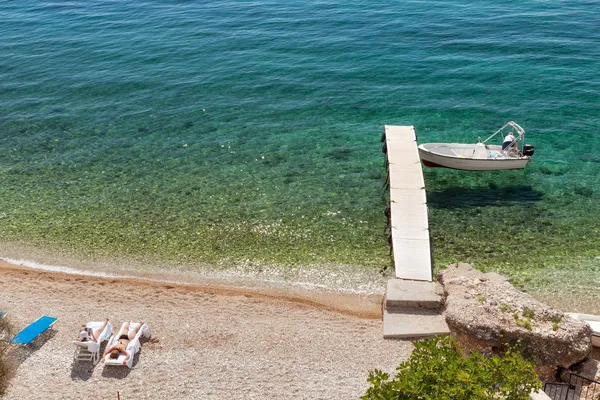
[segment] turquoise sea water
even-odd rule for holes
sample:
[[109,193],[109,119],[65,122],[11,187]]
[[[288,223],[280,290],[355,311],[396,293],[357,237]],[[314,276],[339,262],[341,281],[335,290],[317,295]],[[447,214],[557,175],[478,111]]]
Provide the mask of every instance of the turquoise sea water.
[[120,257],[157,260],[177,265],[256,263],[295,264],[342,263],[377,268],[390,264],[384,231],[384,161],[379,140],[384,124],[414,125],[420,141],[476,141],[513,119],[525,128],[527,141],[537,147],[532,163],[523,171],[476,173],[425,169],[435,263],[438,267],[451,261],[468,260],[485,269],[497,269],[534,288],[560,279],[576,288],[600,275],[600,205],[600,14],[597,1],[402,1],[380,2],[305,1],[91,1],[45,2],[25,0],[0,3],[0,241],[66,249],[87,258]]

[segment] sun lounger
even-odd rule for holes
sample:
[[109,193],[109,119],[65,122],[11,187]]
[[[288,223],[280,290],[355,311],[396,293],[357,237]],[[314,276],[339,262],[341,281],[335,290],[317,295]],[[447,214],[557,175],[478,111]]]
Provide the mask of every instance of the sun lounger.
[[27,346],[34,342],[38,337],[52,327],[57,320],[57,318],[47,316],[43,316],[22,330],[12,339],[8,340],[9,343],[25,346]]
[[[102,342],[108,340],[112,334],[112,324],[109,322],[100,334],[98,338],[98,342],[92,341],[94,340],[82,341],[76,340],[72,342],[74,349],[74,356],[73,354],[74,361],[91,361],[95,366],[100,359],[100,349]],[[94,331],[100,328],[105,322],[88,322],[85,327]]]
[[[135,355],[139,350],[141,346],[140,339],[143,334],[148,339],[151,335],[150,327],[146,324],[143,325],[132,340],[128,343],[126,350],[130,355],[129,359],[127,360],[126,365],[128,368],[132,368],[133,360]],[[122,354],[116,359],[110,359],[110,354],[106,354],[104,357],[104,361],[105,365],[118,366],[123,366],[123,361],[126,355]],[[112,336],[107,345],[107,349],[117,344],[119,332],[125,327],[125,322],[117,334]],[[129,329],[130,333],[140,324],[131,322]]]
[[4,311],[0,311],[0,320],[2,320],[7,314],[8,313]]

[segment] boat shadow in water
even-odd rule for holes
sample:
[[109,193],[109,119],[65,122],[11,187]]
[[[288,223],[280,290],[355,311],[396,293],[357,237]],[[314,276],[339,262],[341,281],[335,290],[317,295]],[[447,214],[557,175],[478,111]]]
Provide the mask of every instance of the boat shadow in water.
[[436,208],[456,208],[470,206],[502,206],[514,204],[528,204],[543,200],[543,193],[534,189],[528,185],[520,185],[502,186],[491,184],[487,187],[470,188],[458,187],[452,187],[439,191],[427,192],[427,201],[429,206]]

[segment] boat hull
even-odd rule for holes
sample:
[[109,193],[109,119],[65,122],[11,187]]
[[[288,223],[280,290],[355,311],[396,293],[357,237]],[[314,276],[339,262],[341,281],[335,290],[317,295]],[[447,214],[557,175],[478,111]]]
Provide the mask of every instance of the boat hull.
[[[459,170],[478,171],[510,170],[523,169],[530,162],[530,157],[507,157],[499,156],[502,149],[494,147],[490,149],[491,145],[487,148],[483,147],[483,154],[477,154],[476,145],[452,144],[425,144],[419,146],[419,153],[422,162],[425,166],[433,168],[447,168]],[[481,158],[474,158],[474,154],[478,155]],[[452,152],[454,154],[443,154],[442,152],[448,153]]]

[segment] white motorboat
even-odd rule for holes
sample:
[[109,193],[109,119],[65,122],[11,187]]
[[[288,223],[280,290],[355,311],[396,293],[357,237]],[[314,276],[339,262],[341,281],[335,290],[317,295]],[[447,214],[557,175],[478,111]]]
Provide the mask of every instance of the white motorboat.
[[587,323],[592,329],[592,345],[595,347],[600,347],[600,316],[586,314],[570,313],[565,313],[570,317]]
[[[525,168],[534,152],[534,147],[524,143],[524,131],[516,122],[510,121],[485,140],[474,144],[446,143],[426,143],[418,146],[420,157],[424,165],[428,167],[439,167],[472,171],[485,171],[519,169]],[[510,134],[514,137],[514,141],[505,141],[505,145],[495,145],[487,143],[499,134],[504,139]]]

